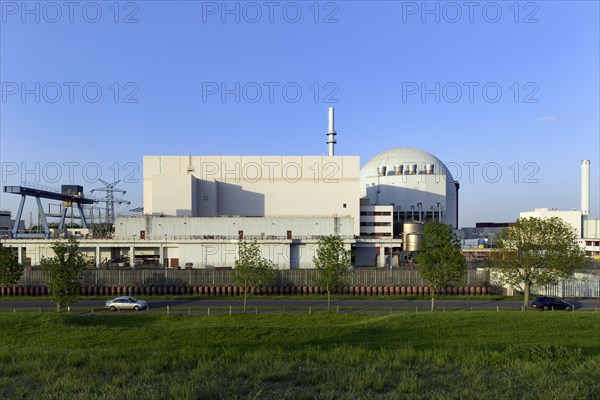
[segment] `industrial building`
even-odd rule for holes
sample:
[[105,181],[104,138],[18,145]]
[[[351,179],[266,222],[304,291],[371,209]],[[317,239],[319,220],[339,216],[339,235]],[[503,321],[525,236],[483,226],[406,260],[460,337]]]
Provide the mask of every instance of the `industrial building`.
[[562,211],[555,208],[551,209],[545,208],[538,208],[533,211],[520,212],[520,218],[536,217],[537,218],[548,218],[555,217],[559,218],[572,227],[576,233],[580,247],[585,251],[587,256],[600,260],[600,219],[590,219],[590,160],[581,160],[581,186],[580,209],[575,209],[568,211]]
[[[329,108],[328,156],[216,156],[194,155],[170,156],[153,155],[143,157],[143,182],[144,204],[142,217],[115,217],[110,239],[94,237],[82,229],[79,239],[82,250],[97,267],[115,265],[159,265],[163,267],[198,268],[230,268],[234,265],[240,240],[256,241],[265,256],[281,269],[312,268],[319,237],[336,234],[342,238],[347,249],[353,249],[354,266],[397,267],[419,250],[425,222],[432,219],[458,227],[459,185],[441,160],[422,150],[411,148],[395,148],[383,151],[360,167],[360,157],[335,155],[334,110]],[[599,220],[589,220],[589,161],[582,163],[582,183],[587,179],[587,189],[582,187],[582,210],[562,212],[561,216],[577,230],[584,243],[597,244]],[[38,238],[18,239],[14,225],[12,239],[5,241],[6,245],[17,248],[20,261],[38,264],[42,256],[51,256],[49,232]],[[89,200],[78,185],[76,192],[42,192],[21,186],[4,188],[5,192],[20,194],[24,203],[26,196],[35,196],[41,211],[40,197],[65,198],[69,205],[77,204],[84,223],[83,205]],[[479,241],[497,234],[504,225],[477,227],[464,240],[478,240],[476,251],[480,249]],[[559,211],[537,210],[521,216],[553,215]],[[62,227],[65,217],[64,208],[60,214]],[[598,255],[600,251],[593,249],[587,254]],[[108,206],[114,202],[107,197],[104,201]],[[114,184],[104,183],[114,191]]]
[[[84,236],[79,238],[82,249],[98,267],[116,262],[129,265],[158,264],[163,266],[201,268],[225,268],[234,266],[239,240],[256,240],[265,255],[280,268],[312,268],[316,245],[320,236],[341,235],[347,248],[354,250],[355,266],[395,266],[419,248],[424,223],[432,218],[458,227],[458,185],[444,164],[434,156],[419,149],[399,148],[387,150],[369,160],[361,170],[359,156],[335,156],[336,132],[334,124],[334,109],[330,108],[327,136],[328,156],[212,156],[196,155],[174,156],[144,156],[143,164],[144,215],[139,217],[115,217],[112,238],[108,240]],[[20,259],[37,264],[42,256],[48,255],[50,241],[42,238],[30,241],[11,242],[19,251]],[[30,195],[28,187],[10,187],[4,191],[23,195]],[[71,201],[86,199],[80,187],[78,198]],[[52,196],[65,196],[70,194],[52,192]]]
[[0,210],[0,238],[6,238],[11,237],[11,232],[16,224],[17,229],[24,230],[25,228],[25,223],[23,220],[19,220],[15,225],[15,220],[11,218],[11,212],[7,210]]

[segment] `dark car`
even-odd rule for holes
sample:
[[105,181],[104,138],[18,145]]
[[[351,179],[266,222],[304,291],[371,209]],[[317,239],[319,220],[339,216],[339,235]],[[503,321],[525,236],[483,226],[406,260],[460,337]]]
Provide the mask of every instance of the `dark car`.
[[562,309],[570,311],[574,308],[573,305],[558,298],[545,296],[539,296],[532,302],[532,307],[537,308],[543,310],[557,310]]

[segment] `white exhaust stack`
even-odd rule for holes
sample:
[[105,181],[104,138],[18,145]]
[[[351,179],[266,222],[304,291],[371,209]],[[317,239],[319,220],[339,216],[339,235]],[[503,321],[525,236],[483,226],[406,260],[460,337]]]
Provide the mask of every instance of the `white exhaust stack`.
[[590,211],[590,160],[582,160],[581,163],[581,211],[583,216],[588,216]]
[[326,142],[328,145],[328,155],[330,156],[334,156],[334,144],[338,143],[335,141],[336,132],[334,128],[334,109],[335,108],[331,107],[328,109],[329,123],[329,127],[327,135],[328,137],[328,141]]

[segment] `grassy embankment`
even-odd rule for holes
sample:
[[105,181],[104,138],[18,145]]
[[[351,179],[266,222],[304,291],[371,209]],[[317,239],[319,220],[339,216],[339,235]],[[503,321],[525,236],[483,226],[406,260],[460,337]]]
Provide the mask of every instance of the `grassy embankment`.
[[514,313],[473,312],[401,314],[380,316],[343,314],[202,316],[134,314],[83,316],[32,312],[0,312],[0,398],[122,399],[127,398],[161,399],[262,398],[309,399],[369,399],[373,398],[428,399],[595,399],[600,392],[600,313]]

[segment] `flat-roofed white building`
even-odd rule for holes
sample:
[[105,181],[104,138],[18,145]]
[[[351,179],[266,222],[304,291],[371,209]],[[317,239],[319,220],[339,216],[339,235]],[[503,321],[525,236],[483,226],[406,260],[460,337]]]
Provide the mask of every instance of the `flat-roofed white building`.
[[549,218],[556,217],[562,220],[573,228],[576,232],[578,238],[582,238],[582,214],[581,210],[562,211],[555,209],[541,208],[537,208],[533,211],[523,212],[520,213],[520,218],[527,218],[531,217],[540,218]]
[[147,215],[140,217],[116,217],[114,239],[120,242],[130,242],[132,247],[123,249],[123,257],[135,252],[138,259],[158,259],[164,265],[198,268],[211,268],[234,267],[240,241],[255,242],[259,245],[263,256],[274,262],[277,267],[285,269],[312,268],[319,238],[323,236],[336,235],[342,238],[348,251],[354,242],[354,221],[352,217],[323,216],[239,217],[163,217]]
[[358,156],[144,156],[144,213],[157,215],[201,217],[232,216],[265,217],[270,216],[305,216],[324,215],[353,218],[354,234],[359,235],[359,186],[360,162]]

